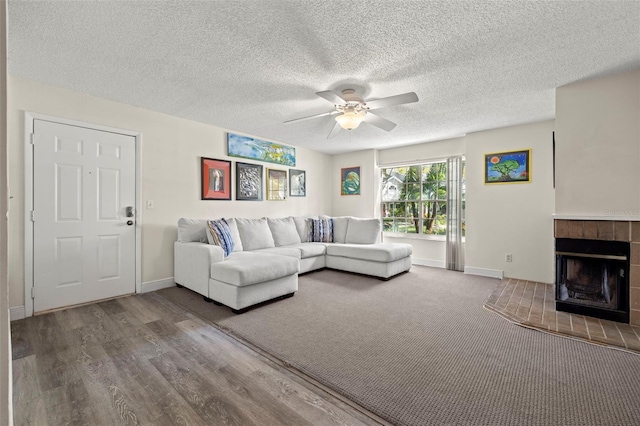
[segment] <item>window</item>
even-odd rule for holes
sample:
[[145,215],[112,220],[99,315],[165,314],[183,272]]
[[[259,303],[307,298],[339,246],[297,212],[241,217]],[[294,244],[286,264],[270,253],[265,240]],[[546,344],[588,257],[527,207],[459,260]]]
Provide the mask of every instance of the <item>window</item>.
[[[425,164],[382,168],[381,198],[382,202],[381,210],[383,218],[384,232],[411,234],[436,235],[445,235],[447,223],[447,162],[434,162]],[[464,236],[465,225],[464,216],[465,199],[464,162],[462,162],[462,191],[461,195],[462,205],[462,235]]]

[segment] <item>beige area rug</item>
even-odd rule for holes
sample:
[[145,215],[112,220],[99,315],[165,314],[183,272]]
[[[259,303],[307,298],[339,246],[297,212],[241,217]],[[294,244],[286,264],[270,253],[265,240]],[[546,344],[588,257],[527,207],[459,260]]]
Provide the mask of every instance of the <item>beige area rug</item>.
[[493,292],[499,281],[445,270],[414,266],[410,272],[385,283],[373,278],[326,270],[300,277],[298,293],[292,298],[264,305],[241,315],[233,315],[228,309],[204,302],[201,296],[186,289],[170,288],[158,291],[160,295],[256,346],[392,423],[400,425],[617,425],[640,424],[640,355],[584,343],[517,326],[483,308],[483,304]]

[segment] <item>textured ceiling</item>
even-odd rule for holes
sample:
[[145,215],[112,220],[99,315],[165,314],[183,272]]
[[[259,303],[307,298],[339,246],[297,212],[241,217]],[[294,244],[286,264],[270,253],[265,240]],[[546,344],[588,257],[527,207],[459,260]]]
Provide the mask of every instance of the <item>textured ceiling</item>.
[[[575,81],[640,67],[640,1],[492,1],[488,2],[339,0],[335,1],[255,0],[238,1],[51,1],[41,2],[9,0],[9,73],[100,97],[218,126],[235,132],[330,153],[404,145],[449,138],[476,131],[553,118],[555,114],[555,88]],[[283,121],[329,111],[333,105],[315,95],[317,91],[354,88],[368,100],[414,91],[421,99],[416,103],[379,109],[377,114],[398,124],[389,134],[365,123],[353,131],[342,131],[333,139],[326,138],[334,123],[332,116],[283,125]]]

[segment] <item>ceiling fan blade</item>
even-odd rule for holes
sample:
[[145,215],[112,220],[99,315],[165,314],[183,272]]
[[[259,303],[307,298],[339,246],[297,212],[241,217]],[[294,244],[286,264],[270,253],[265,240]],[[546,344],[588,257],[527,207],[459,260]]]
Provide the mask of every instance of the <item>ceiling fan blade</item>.
[[325,99],[335,105],[342,105],[346,104],[346,101],[337,95],[332,91],[327,91],[315,92],[317,93],[315,94]]
[[340,124],[336,121],[336,122],[333,128],[329,134],[327,138],[328,139],[332,138],[333,137],[339,132],[341,128]]
[[416,102],[419,100],[415,92],[410,92],[403,94],[397,95],[375,100],[366,102],[366,104],[369,110],[379,109],[380,108],[397,105],[411,103]]
[[364,121],[377,127],[388,132],[392,130],[397,124],[374,114],[370,112],[366,112],[368,113],[364,117],[363,121]]
[[285,121],[284,124],[295,122],[302,121],[310,119],[317,118],[325,116],[337,114],[339,112],[334,110],[329,112],[314,115]]

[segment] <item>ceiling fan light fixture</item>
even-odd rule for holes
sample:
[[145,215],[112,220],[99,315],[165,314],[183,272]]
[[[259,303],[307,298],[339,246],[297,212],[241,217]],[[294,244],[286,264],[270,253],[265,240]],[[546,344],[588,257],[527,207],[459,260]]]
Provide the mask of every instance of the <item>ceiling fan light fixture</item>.
[[366,111],[354,112],[356,111],[345,111],[344,113],[335,117],[335,119],[340,125],[343,129],[348,130],[352,130],[358,127],[363,120],[366,113]]

